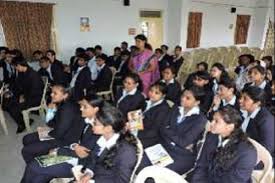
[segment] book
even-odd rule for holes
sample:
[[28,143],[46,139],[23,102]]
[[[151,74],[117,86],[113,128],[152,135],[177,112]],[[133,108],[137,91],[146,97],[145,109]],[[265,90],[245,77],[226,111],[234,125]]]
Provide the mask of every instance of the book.
[[143,114],[141,109],[137,110],[128,112],[128,118],[131,130],[133,131],[137,131],[142,130],[144,129],[143,122]]
[[164,148],[161,144],[156,144],[156,145],[149,147],[145,149],[145,152],[147,155],[152,164],[155,165],[163,167],[167,167],[166,166],[173,163],[175,161],[172,158]]
[[66,162],[70,164],[76,164],[78,159],[73,157],[68,156],[54,155],[43,155],[41,156],[35,157],[35,159],[39,164],[42,167],[46,167],[58,164],[64,163]]
[[53,128],[45,127],[38,127],[37,130],[40,141],[43,141],[55,139],[52,137],[48,135],[50,134],[48,134],[52,129]]

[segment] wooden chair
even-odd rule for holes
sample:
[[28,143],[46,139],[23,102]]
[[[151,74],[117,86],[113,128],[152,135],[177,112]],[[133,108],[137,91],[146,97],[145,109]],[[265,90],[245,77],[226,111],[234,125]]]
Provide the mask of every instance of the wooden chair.
[[48,79],[46,79],[44,85],[43,93],[40,104],[39,106],[33,107],[27,109],[22,111],[22,113],[25,125],[28,132],[32,131],[31,130],[30,125],[30,120],[29,116],[30,112],[35,111],[39,111],[39,114],[41,118],[44,118],[46,109],[47,107],[46,101],[45,97],[46,99],[46,95],[48,84]]
[[97,92],[97,95],[102,97],[106,99],[108,96],[111,96],[111,99],[114,100],[113,87],[114,80],[116,72],[116,69],[114,67],[110,67],[110,68],[112,72],[112,81],[111,79],[110,89],[106,91]]

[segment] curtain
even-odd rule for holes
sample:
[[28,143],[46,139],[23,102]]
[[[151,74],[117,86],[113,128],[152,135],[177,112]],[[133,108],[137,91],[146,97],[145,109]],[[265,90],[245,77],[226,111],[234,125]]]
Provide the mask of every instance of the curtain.
[[53,15],[52,10],[53,4],[37,3],[24,2],[4,1],[0,1],[0,17],[2,24],[5,36],[6,43],[9,48],[13,48],[20,49],[23,53],[26,58],[31,57],[33,51],[38,50],[38,49],[44,51],[50,48],[51,42],[51,35],[52,17]]
[[248,31],[249,27],[250,21],[251,16],[249,15],[237,15],[236,27],[235,32],[235,44],[246,44],[247,40]]
[[188,28],[187,44],[187,48],[195,48],[200,46],[200,41],[202,25],[202,13],[198,12],[191,12],[189,13]]
[[2,24],[1,23],[1,19],[0,21],[0,46],[6,46],[5,36],[3,30]]

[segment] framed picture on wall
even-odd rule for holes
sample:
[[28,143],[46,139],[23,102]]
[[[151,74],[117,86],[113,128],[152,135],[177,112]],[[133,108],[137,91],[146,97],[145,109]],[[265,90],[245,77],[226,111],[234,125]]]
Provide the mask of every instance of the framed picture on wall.
[[80,17],[80,31],[83,32],[89,32],[91,30],[90,21],[89,17]]

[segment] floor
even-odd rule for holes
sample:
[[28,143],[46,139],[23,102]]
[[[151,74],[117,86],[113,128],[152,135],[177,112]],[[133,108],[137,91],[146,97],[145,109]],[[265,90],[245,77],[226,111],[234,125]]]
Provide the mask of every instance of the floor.
[[[23,174],[25,166],[25,164],[23,160],[21,155],[22,141],[23,136],[27,134],[27,132],[22,133],[18,135],[16,134],[16,130],[17,126],[13,120],[9,115],[10,114],[5,113],[6,122],[8,127],[9,134],[5,135],[1,126],[0,127],[0,182],[3,183],[19,183]],[[35,121],[32,126],[32,129],[36,129],[37,126],[39,126],[43,125],[41,120],[39,116],[34,115],[30,115]]]

